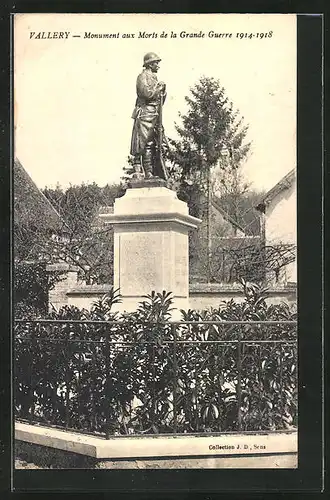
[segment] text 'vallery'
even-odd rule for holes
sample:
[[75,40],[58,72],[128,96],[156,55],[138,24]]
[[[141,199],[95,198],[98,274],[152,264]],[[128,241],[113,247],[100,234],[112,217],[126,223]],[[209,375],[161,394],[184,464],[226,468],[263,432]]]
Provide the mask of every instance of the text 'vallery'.
[[159,38],[163,39],[167,38],[194,39],[212,38],[215,39],[231,39],[236,38],[240,39],[247,38],[272,38],[273,34],[273,31],[263,32],[244,32],[238,32],[234,33],[228,32],[218,32],[211,30],[206,33],[202,31],[196,32],[188,32],[184,31],[178,32],[170,31],[172,32],[152,32],[140,31],[136,33],[122,33],[118,32],[114,33],[94,33],[89,31],[85,31],[84,34],[74,33],[67,31],[60,31],[54,32],[48,31],[29,31],[29,38],[34,40],[57,39],[79,38],[88,39],[155,39]]

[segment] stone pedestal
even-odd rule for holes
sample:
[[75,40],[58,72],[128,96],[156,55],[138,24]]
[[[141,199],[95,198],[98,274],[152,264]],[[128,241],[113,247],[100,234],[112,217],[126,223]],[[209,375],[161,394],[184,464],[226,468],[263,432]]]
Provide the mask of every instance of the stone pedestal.
[[178,199],[175,192],[167,188],[164,181],[155,179],[145,181],[135,181],[122,197],[115,200],[113,214],[105,213],[99,214],[105,223],[113,225],[114,231],[114,288],[119,288],[123,302],[117,306],[117,310],[130,312],[136,310],[138,303],[144,300],[143,296],[153,291],[158,292],[172,292],[174,299],[173,307],[178,308],[172,317],[179,317],[179,309],[188,309],[189,280],[188,231],[197,227],[201,221],[189,215],[187,204]]

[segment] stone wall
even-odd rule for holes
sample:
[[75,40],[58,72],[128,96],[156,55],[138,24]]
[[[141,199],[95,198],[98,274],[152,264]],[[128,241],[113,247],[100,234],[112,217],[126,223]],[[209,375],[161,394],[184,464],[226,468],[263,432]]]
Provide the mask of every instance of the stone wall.
[[[228,301],[233,299],[237,302],[242,302],[244,298],[242,287],[237,284],[230,285],[212,284],[200,283],[202,284],[190,284],[189,289],[189,308],[197,310],[212,308],[218,308],[223,301]],[[92,303],[111,289],[110,285],[85,285],[78,286],[67,291],[67,304],[71,304],[81,308],[90,309]],[[296,286],[289,286],[280,285],[269,289],[267,302],[274,304],[282,303],[282,301],[294,304],[297,300],[296,295]]]
[[66,300],[68,305],[73,305],[81,309],[83,308],[89,310],[94,302],[99,299],[113,288],[111,285],[84,285],[86,284],[78,285],[76,284],[74,287],[66,291]]
[[181,457],[163,458],[122,460],[122,459],[101,460],[91,457],[81,455],[54,448],[28,443],[17,440],[15,444],[15,456],[18,460],[34,464],[42,469],[127,469],[189,469],[252,468],[257,468],[261,469],[270,468],[279,468],[292,469],[297,467],[297,453],[287,453],[267,455],[266,456],[258,455],[227,457],[223,456],[217,457],[193,457],[185,458]]
[[[212,308],[218,308],[222,302],[234,299],[235,302],[241,302],[245,299],[241,285],[237,284],[216,284],[196,283],[190,284],[189,297],[189,308],[197,310]],[[268,291],[268,298],[265,300],[270,304],[278,304],[284,301],[292,304],[296,303],[297,298],[296,295],[297,291],[295,286],[291,286],[279,285],[279,286],[270,288]]]
[[[112,286],[107,284],[99,285],[88,285],[78,282],[78,268],[65,264],[55,264],[47,267],[48,271],[63,271],[65,277],[55,285],[54,289],[49,292],[49,307],[58,309],[62,306],[67,305],[73,305],[79,308],[90,309],[93,303],[111,290]],[[210,308],[218,308],[221,303],[233,299],[237,302],[242,302],[244,297],[241,285],[235,283],[230,284],[189,283],[189,309],[200,310]],[[268,303],[277,304],[283,301],[293,304],[297,302],[297,289],[295,285],[283,284],[271,287],[268,291]]]
[[112,469],[152,469],[167,468],[176,469],[199,468],[296,468],[298,448],[296,430],[268,434],[264,432],[248,433],[216,434],[193,436],[185,435],[131,436],[113,437],[109,439],[41,426],[15,422],[15,457],[45,468],[89,468]]
[[49,291],[49,310],[52,310],[54,307],[57,311],[61,307],[69,303],[67,293],[71,289],[78,285],[78,267],[74,266],[64,263],[59,263],[57,264],[52,264],[47,266],[46,269],[49,272],[62,272],[63,274],[60,280],[55,285],[53,289]]

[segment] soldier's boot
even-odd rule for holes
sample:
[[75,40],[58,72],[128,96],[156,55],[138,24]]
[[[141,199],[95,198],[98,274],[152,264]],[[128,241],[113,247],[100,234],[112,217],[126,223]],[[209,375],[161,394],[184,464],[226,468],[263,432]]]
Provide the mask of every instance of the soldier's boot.
[[141,161],[141,157],[140,155],[136,155],[133,160],[133,178],[140,178],[143,176],[142,171]]
[[152,165],[152,148],[147,146],[143,155],[143,167],[145,175],[145,179],[146,177],[147,179],[153,177],[152,170],[153,170]]

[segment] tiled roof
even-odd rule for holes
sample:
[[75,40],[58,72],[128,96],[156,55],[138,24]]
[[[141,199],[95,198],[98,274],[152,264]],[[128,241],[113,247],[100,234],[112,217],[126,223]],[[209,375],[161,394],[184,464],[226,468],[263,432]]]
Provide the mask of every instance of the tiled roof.
[[15,213],[14,216],[16,222],[21,222],[26,225],[33,225],[56,232],[60,231],[64,232],[69,229],[60,215],[51,203],[35,184],[18,159],[15,159],[14,164],[13,178],[14,182],[14,191],[13,189]]
[[260,211],[264,211],[266,205],[267,205],[279,194],[284,190],[290,188],[296,177],[296,169],[294,168],[289,172],[274,186],[266,193],[256,206],[255,208]]
[[212,200],[212,205],[222,216],[225,220],[233,226],[235,227],[243,233],[245,234],[245,230],[225,211],[221,206],[219,201],[213,197]]

